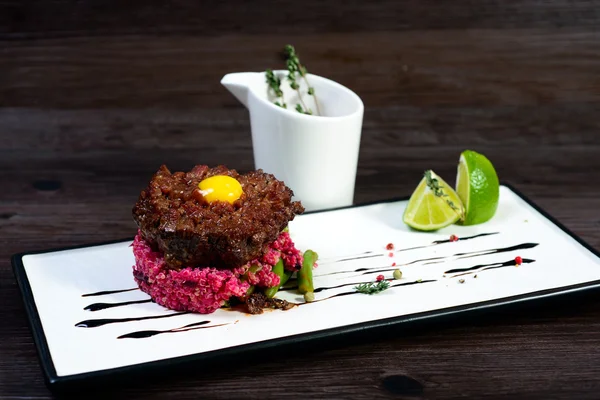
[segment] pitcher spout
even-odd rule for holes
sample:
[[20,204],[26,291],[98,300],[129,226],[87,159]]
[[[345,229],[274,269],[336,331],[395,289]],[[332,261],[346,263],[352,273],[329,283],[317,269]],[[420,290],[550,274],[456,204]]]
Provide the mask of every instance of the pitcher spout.
[[221,83],[226,88],[245,106],[248,107],[248,96],[249,92],[260,80],[263,76],[263,74],[254,72],[244,72],[240,73],[231,73],[226,75],[222,78]]

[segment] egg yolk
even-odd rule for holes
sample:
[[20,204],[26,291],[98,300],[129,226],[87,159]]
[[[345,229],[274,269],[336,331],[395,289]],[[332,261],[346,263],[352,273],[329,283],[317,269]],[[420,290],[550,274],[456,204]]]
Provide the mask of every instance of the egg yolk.
[[203,180],[198,185],[199,188],[204,198],[210,203],[217,201],[223,201],[232,204],[241,197],[243,192],[241,184],[235,179],[229,176],[221,175],[216,175]]

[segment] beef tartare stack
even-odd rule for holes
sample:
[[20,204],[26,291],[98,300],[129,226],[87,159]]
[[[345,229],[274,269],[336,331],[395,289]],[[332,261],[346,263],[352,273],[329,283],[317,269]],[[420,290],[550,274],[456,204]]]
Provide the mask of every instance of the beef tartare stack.
[[283,182],[260,170],[242,174],[222,166],[214,168],[200,165],[187,172],[170,172],[164,164],[152,178],[147,188],[143,190],[133,209],[133,217],[139,229],[133,243],[134,260],[133,275],[140,289],[150,295],[155,302],[173,310],[211,313],[234,299],[248,303],[250,312],[259,312],[262,307],[288,308],[284,301],[270,300],[284,282],[296,271],[313,268],[315,259],[313,251],[305,261],[303,255],[296,247],[287,232],[288,223],[305,210],[300,202],[292,201],[293,192]]

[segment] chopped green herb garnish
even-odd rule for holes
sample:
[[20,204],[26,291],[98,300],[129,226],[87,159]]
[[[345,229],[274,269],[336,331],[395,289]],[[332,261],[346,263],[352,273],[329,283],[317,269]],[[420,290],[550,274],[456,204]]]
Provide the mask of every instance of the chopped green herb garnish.
[[370,295],[378,293],[383,291],[389,288],[390,286],[389,282],[385,280],[381,280],[383,281],[376,282],[364,283],[360,284],[354,288],[357,292]]

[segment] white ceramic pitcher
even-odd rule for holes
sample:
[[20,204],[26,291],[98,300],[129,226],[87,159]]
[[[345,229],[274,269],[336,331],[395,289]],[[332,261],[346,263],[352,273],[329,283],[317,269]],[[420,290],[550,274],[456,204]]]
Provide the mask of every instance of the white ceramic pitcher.
[[[298,101],[297,92],[291,89],[285,77],[288,71],[273,71],[282,79],[281,87],[288,110],[273,104],[276,99],[267,84],[264,72],[231,73],[224,76],[221,82],[249,111],[250,117],[255,168],[272,174],[287,184],[308,211],[352,205],[353,200],[364,108],[362,101],[353,91],[331,80],[311,74],[307,76],[309,83],[315,90],[320,116],[303,114],[293,110]],[[318,109],[313,96],[308,96],[305,80],[298,80],[303,101],[314,113]]]

